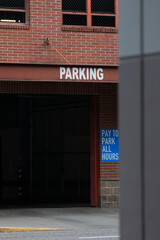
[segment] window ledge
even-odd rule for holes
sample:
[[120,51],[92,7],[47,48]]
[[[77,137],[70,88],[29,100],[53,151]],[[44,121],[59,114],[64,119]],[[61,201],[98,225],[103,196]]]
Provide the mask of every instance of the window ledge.
[[113,27],[95,27],[79,26],[62,26],[61,29],[62,31],[66,31],[81,32],[95,32],[99,33],[97,32],[102,33],[117,33],[118,31],[118,29]]
[[29,28],[29,24],[25,24],[24,22],[24,24],[14,23],[15,24],[11,23],[0,23],[0,29],[17,29],[28,30]]

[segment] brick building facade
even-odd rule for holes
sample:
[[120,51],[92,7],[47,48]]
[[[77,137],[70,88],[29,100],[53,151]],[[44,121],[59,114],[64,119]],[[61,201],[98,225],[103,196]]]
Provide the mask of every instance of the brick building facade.
[[[106,9],[104,7],[104,1],[100,0],[101,7],[97,6],[97,1],[81,1],[80,7],[75,5],[72,0],[70,5],[66,3],[70,1],[60,0],[47,1],[24,0],[22,5],[16,0],[11,7],[9,1],[4,0],[0,6],[0,73],[1,113],[4,117],[1,121],[0,139],[1,145],[1,201],[31,203],[46,199],[48,203],[54,203],[54,196],[57,203],[88,203],[92,206],[117,207],[119,202],[118,197],[119,162],[100,162],[100,129],[118,128],[117,115],[118,54],[118,36],[117,32],[118,26],[118,0],[108,1]],[[50,121],[59,128],[61,137],[57,134],[57,139],[49,135],[47,131],[54,133]],[[5,143],[6,138],[14,139],[16,134],[17,144]],[[49,145],[43,148],[43,144],[36,140],[46,138]],[[58,150],[51,148],[52,137],[55,145],[59,142]],[[83,162],[85,158],[89,165],[84,167],[85,177],[83,175]],[[42,173],[43,165],[45,172],[41,182],[39,177]],[[33,192],[42,183],[42,191]],[[61,125],[55,120],[57,115],[60,119]],[[74,141],[77,144],[73,152],[72,146]],[[12,170],[7,170],[4,165],[11,166]],[[76,122],[75,130],[70,127]],[[85,118],[89,123],[87,128],[85,124]],[[68,173],[70,168],[75,174]],[[68,122],[68,126],[65,122],[64,114]],[[102,71],[105,77],[101,80]],[[56,170],[50,171],[54,165]],[[17,114],[12,110],[17,108]],[[55,116],[52,121],[49,116]],[[74,191],[73,198],[69,198]],[[62,108],[64,113],[59,113]],[[13,118],[14,123],[9,122]],[[6,154],[9,150],[12,154]],[[4,108],[5,103],[8,107]]]

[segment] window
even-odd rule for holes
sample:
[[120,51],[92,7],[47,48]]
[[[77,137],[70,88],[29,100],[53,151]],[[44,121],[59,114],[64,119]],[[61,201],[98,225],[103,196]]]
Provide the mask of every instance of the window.
[[116,26],[116,0],[62,0],[63,21],[63,25],[75,25],[79,26],[96,27],[110,27],[115,28]]
[[0,0],[0,23],[9,23],[18,24],[27,23],[27,17],[26,8],[27,0]]

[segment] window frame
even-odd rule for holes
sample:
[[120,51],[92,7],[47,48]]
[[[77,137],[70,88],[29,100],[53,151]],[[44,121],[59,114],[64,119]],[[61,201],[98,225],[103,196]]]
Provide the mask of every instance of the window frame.
[[29,23],[29,0],[24,0],[25,4],[25,9],[8,8],[0,8],[0,13],[1,11],[10,12],[21,12],[25,13],[25,21],[24,23],[10,22],[0,22],[0,28],[1,26],[5,27],[5,26],[7,27],[8,25],[14,28],[15,26],[15,28],[20,27],[20,28],[28,25]]
[[[114,13],[92,13],[91,8],[91,0],[86,0],[86,12],[81,12],[63,11],[63,8],[62,11],[62,25],[64,28],[67,27],[72,27],[77,28],[81,27],[86,28],[104,28],[117,30],[118,28],[118,0],[114,0]],[[63,14],[74,15],[83,15],[87,16],[87,24],[86,26],[82,25],[64,25],[63,22]],[[110,16],[115,17],[115,25],[114,27],[106,26],[92,26],[92,16]]]

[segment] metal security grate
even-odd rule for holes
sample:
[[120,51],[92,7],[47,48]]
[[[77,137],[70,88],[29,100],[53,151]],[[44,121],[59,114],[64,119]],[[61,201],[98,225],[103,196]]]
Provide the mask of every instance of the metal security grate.
[[85,15],[77,15],[67,14],[63,14],[63,25],[73,25],[82,26],[86,26],[87,24],[87,16]]
[[94,13],[113,13],[115,12],[114,7],[115,7],[114,5],[114,1],[116,0],[91,0],[91,12]]
[[13,23],[25,23],[25,12],[18,12],[14,11],[16,12],[12,11],[11,12],[9,11],[0,11],[0,22],[6,23],[4,22]]
[[68,12],[86,12],[86,0],[63,0],[62,3],[62,10]]
[[113,16],[114,17],[110,16],[92,16],[92,26],[96,26],[107,27],[105,26],[110,27],[115,27],[115,17]]
[[25,9],[25,0],[0,0],[0,8],[9,9]]

